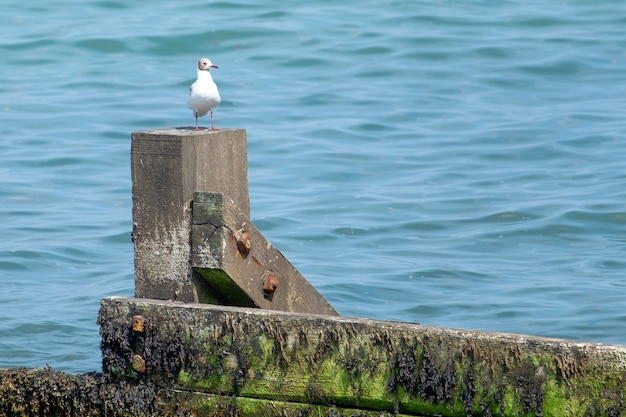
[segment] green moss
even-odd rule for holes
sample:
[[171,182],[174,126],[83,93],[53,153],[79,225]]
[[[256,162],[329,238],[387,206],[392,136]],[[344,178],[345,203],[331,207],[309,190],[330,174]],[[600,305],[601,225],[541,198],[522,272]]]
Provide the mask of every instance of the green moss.
[[[168,383],[159,373],[178,368],[180,358],[184,358],[177,382],[184,390],[269,400],[264,407],[283,402],[294,403],[303,415],[324,406],[337,406],[336,410],[359,408],[387,413],[395,411],[448,416],[569,416],[573,417],[623,415],[626,401],[625,377],[626,349],[591,345],[580,346],[555,341],[529,340],[490,334],[467,335],[440,329],[406,325],[288,314],[267,311],[230,309],[160,306],[152,310],[150,302],[143,301],[126,315],[142,314],[157,327],[147,334],[160,351],[147,357],[152,374],[141,376],[162,383]],[[110,336],[121,340],[111,345],[122,345],[129,335],[119,332]]]
[[267,363],[270,361],[268,360],[273,351],[275,341],[262,334],[258,337],[258,344],[260,348],[261,352],[261,356],[259,362],[262,363]]
[[188,372],[181,370],[178,375],[178,383],[185,387],[189,389],[196,390],[204,392],[211,392],[223,386],[223,378],[219,375],[214,375],[207,377],[199,379],[195,378]]
[[544,385],[544,392],[543,413],[545,417],[557,417],[567,415],[565,412],[568,408],[573,409],[580,409],[577,399],[567,399],[562,385],[557,384],[554,378],[550,378]]
[[207,300],[204,301],[214,304],[245,307],[257,307],[254,302],[225,272],[220,269],[198,268],[194,268],[194,271],[198,273],[206,282],[211,287],[212,291],[211,295],[206,294]]
[[194,399],[192,408],[195,414],[201,417],[226,416],[249,417],[292,417],[315,416],[342,417],[409,417],[403,414],[395,414],[390,411],[375,411],[351,408],[345,408],[329,405],[314,405],[303,403],[297,403],[238,397],[232,398],[217,396],[209,396],[199,399]]

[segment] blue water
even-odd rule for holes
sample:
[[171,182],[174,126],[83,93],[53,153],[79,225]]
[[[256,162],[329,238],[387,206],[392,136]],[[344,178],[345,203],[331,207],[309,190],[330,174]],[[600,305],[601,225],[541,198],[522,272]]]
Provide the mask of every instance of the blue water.
[[98,329],[95,321],[101,297],[134,294],[131,228],[130,133],[136,130],[193,124],[185,102],[199,56],[209,56],[220,68],[213,73],[224,100],[215,113],[216,126],[248,130],[252,219],[260,230],[297,266],[342,315],[418,322],[430,325],[500,331],[626,344],[626,12],[626,3],[615,1],[405,1],[215,2],[48,1],[43,3],[9,0],[0,16],[0,278],[0,367],[49,366],[80,373],[100,369]]

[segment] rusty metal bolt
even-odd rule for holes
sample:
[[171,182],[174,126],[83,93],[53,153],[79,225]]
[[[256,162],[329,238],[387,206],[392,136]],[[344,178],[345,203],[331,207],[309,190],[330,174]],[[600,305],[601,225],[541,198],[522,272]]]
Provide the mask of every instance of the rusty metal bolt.
[[132,362],[132,368],[136,371],[142,373],[144,373],[146,369],[146,365],[145,361],[139,354],[135,354],[133,357]]
[[236,233],[237,241],[237,247],[240,254],[244,257],[248,255],[252,246],[252,237],[250,233],[246,231],[240,230]]
[[270,270],[266,270],[263,276],[264,280],[263,281],[263,285],[262,289],[265,294],[270,294],[274,293],[278,286],[278,280],[275,272]]
[[145,330],[145,320],[143,316],[139,315],[135,315],[132,319],[132,328],[134,332],[144,332]]

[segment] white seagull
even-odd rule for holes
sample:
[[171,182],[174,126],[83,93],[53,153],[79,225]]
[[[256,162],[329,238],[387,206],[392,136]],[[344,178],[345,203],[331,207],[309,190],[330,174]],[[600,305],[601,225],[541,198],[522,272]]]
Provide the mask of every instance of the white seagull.
[[213,109],[217,107],[221,101],[218,89],[210,73],[210,68],[219,68],[215,65],[207,58],[199,58],[197,66],[197,80],[191,85],[188,102],[188,106],[194,113],[196,124],[195,130],[199,130],[198,125],[198,118],[210,113],[211,123],[211,130],[215,130],[213,120]]

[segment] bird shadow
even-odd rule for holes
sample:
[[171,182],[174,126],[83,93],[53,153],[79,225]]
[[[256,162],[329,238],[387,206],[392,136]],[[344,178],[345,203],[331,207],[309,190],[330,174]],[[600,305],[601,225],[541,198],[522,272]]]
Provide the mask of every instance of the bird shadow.
[[177,130],[181,130],[200,131],[217,131],[221,130],[220,128],[216,128],[212,129],[207,127],[199,127],[198,130],[196,130],[194,126],[185,126],[181,127],[176,127],[173,129]]

